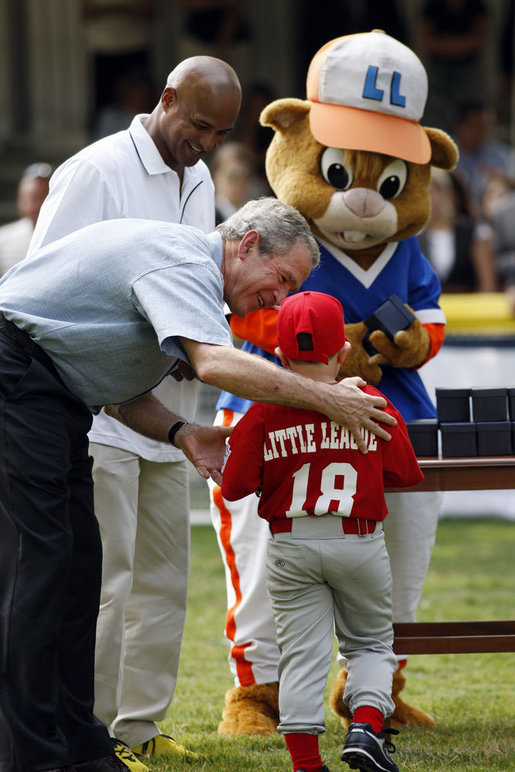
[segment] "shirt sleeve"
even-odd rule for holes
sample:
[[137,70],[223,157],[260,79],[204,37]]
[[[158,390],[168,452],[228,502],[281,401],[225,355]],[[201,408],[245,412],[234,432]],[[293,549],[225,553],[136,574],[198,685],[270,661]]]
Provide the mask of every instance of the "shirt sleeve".
[[149,272],[136,280],[133,285],[133,302],[138,311],[152,326],[156,332],[161,348],[166,354],[187,360],[178,338],[187,338],[198,342],[233,347],[232,336],[222,306],[223,288],[221,275],[213,264],[213,268],[192,262],[176,265]]
[[264,442],[264,406],[258,403],[254,403],[236,425],[228,441],[228,450],[222,477],[222,484],[221,488],[222,496],[229,501],[237,500],[257,491],[262,482],[264,458],[263,450]]
[[122,216],[120,209],[116,202],[109,185],[97,167],[92,162],[72,158],[53,174],[50,185],[50,191],[41,208],[29,249],[29,255],[44,246],[92,223],[108,219],[115,219]]
[[[396,418],[398,424],[394,427],[387,427],[391,437],[390,441],[382,441],[383,467],[383,479],[384,489],[410,487],[422,481],[424,477],[409,438],[405,422],[398,411],[388,399],[385,411]],[[370,386],[366,392],[371,393]]]
[[231,329],[234,335],[242,340],[247,341],[274,355],[277,342],[276,331],[278,312],[275,308],[265,308],[248,314],[244,317],[240,318],[235,315],[231,315],[230,323]]
[[438,277],[428,260],[421,252],[417,237],[412,237],[406,245],[410,250],[410,258],[407,302],[416,314],[422,324],[445,324],[445,316],[439,304],[439,300],[441,293],[441,285]]

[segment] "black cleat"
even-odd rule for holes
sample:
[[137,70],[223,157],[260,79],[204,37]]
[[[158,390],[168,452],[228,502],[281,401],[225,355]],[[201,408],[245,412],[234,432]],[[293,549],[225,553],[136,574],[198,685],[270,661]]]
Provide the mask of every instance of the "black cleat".
[[384,735],[391,734],[399,734],[397,729],[386,729],[376,734],[368,723],[360,723],[352,722],[349,727],[344,744],[342,756],[342,761],[348,764],[351,769],[357,769],[361,772],[399,772],[397,765],[390,759],[390,754],[395,752],[395,747]]
[[[323,765],[320,772],[330,772],[329,768],[325,765]],[[295,771],[298,772],[307,772],[303,769],[299,769]]]
[[113,753],[112,755],[98,759],[78,764],[74,763],[74,769],[78,772],[129,772],[130,768],[120,759]]

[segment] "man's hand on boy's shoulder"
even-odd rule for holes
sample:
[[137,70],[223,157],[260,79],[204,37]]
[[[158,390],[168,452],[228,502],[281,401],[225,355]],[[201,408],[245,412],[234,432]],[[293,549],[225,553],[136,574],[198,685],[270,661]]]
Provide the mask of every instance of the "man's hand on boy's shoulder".
[[335,395],[340,405],[344,402],[345,419],[337,421],[347,427],[352,433],[361,452],[367,454],[367,444],[361,430],[366,429],[382,439],[390,440],[391,436],[384,425],[394,427],[397,422],[394,416],[386,412],[387,400],[379,393],[369,394],[365,389],[366,383],[361,377],[350,377],[342,380],[334,387]]

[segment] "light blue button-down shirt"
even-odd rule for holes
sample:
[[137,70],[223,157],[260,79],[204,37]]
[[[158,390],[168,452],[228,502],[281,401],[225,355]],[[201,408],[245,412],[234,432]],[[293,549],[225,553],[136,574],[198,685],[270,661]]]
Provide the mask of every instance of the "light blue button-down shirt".
[[183,337],[211,344],[232,346],[232,336],[223,312],[222,239],[218,231],[207,235],[196,228],[148,220],[124,219],[95,223],[54,242],[12,268],[0,281],[0,312],[26,332],[50,355],[66,385],[96,413],[105,404],[124,402],[150,390],[175,366],[178,357],[188,361],[179,339]]

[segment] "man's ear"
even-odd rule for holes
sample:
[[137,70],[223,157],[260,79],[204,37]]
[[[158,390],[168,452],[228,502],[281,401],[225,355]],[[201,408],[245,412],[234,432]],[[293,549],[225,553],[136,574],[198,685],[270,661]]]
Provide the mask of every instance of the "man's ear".
[[243,260],[248,256],[252,247],[259,245],[260,239],[260,233],[256,230],[251,230],[246,233],[241,240],[238,246],[238,257]]
[[177,94],[176,89],[168,86],[163,90],[160,101],[162,106],[165,111],[175,104],[177,100]]
[[274,353],[276,357],[280,360],[284,367],[289,367],[289,362],[288,358],[287,358],[279,347],[276,347]]
[[341,364],[350,350],[352,346],[352,345],[349,340],[346,340],[345,344],[344,345],[340,350],[338,353],[338,363]]

